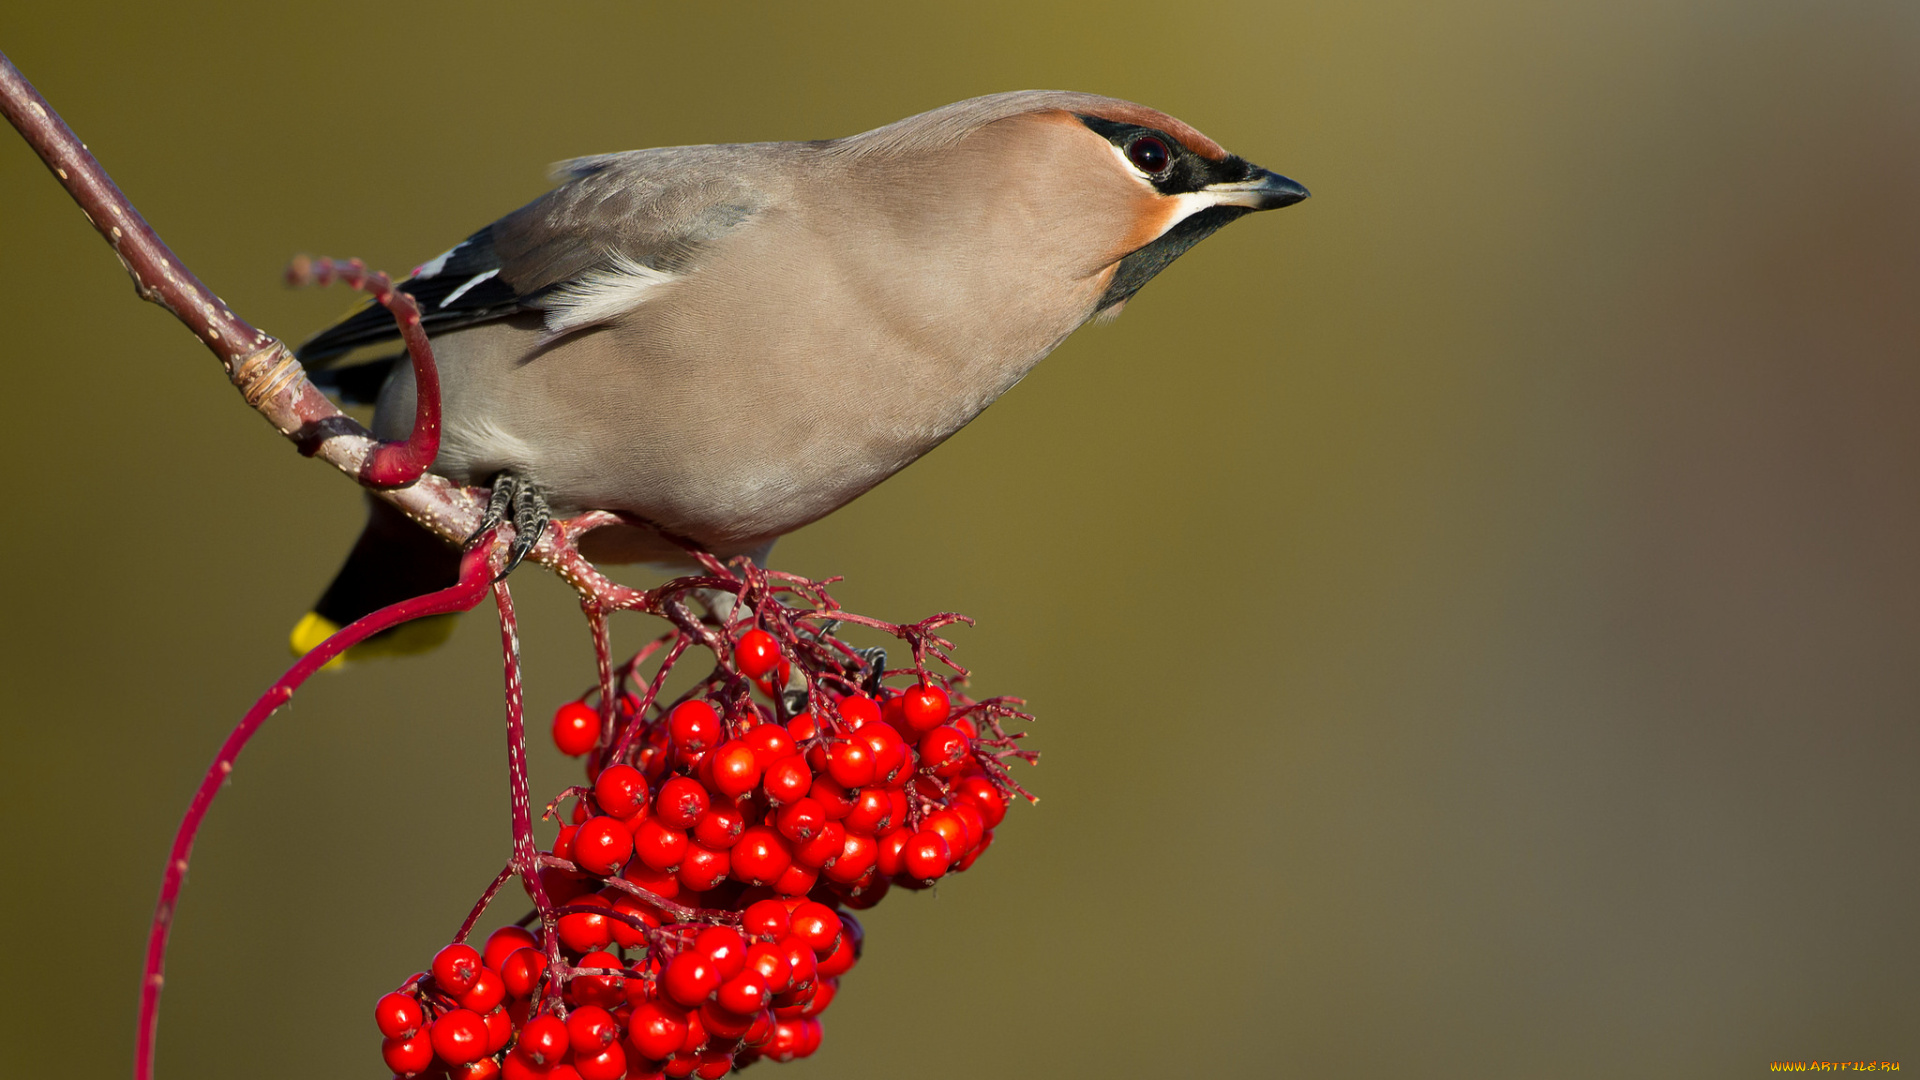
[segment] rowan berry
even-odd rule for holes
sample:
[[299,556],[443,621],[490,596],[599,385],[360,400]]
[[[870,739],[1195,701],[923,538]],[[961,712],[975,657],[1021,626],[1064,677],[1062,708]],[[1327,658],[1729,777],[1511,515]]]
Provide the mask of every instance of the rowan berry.
[[790,719],[786,725],[790,736],[798,742],[815,738],[819,733],[819,722],[811,712],[803,712]]
[[838,820],[844,818],[852,810],[854,803],[854,795],[828,775],[816,775],[807,794],[821,804],[830,820]]
[[921,764],[926,768],[932,770],[963,762],[967,757],[969,746],[968,740],[958,729],[950,725],[943,724],[933,727],[920,741]]
[[820,955],[824,955],[832,950],[843,930],[838,915],[831,908],[814,901],[805,901],[795,907],[791,915],[791,935],[804,941]]
[[790,981],[792,969],[785,953],[780,945],[764,941],[749,945],[745,953],[746,968],[759,974],[767,985],[770,993],[777,993],[787,988]]
[[487,1028],[480,1015],[466,1008],[458,1008],[447,1011],[431,1024],[431,1040],[435,1054],[447,1064],[460,1065],[477,1060],[486,1054]]
[[[624,996],[625,977],[618,974],[600,974],[596,975],[577,975],[568,982],[567,989],[568,995],[577,1006],[618,1007]],[[594,951],[584,954],[576,966],[580,968],[620,970],[624,966],[619,958],[606,951]]]
[[894,821],[894,803],[885,789],[873,788],[862,788],[857,794],[854,807],[845,818],[843,823],[848,832],[872,835],[889,831]]
[[429,1030],[421,1030],[404,1037],[390,1037],[384,1040],[382,1046],[382,1057],[389,1069],[400,1076],[411,1076],[425,1071],[434,1061],[434,1051]]
[[781,652],[778,644],[771,634],[757,628],[748,631],[740,637],[735,650],[736,663],[740,671],[749,678],[758,679],[778,668]]
[[573,838],[574,860],[582,869],[594,875],[603,877],[616,874],[632,855],[634,850],[633,835],[623,821],[612,816],[597,815],[587,819],[578,829]]
[[892,830],[877,837],[876,866],[881,874],[890,878],[903,872],[905,868],[905,848],[912,839],[913,830],[903,827]]
[[949,867],[951,860],[951,850],[945,839],[937,832],[922,830],[910,839],[903,852],[904,869],[912,878],[923,881],[931,881],[943,875]]
[[532,934],[522,927],[510,925],[498,928],[489,935],[482,949],[483,966],[498,972],[503,970],[502,966],[507,958],[519,949],[536,945],[536,940]]
[[715,925],[701,930],[692,943],[691,949],[707,957],[714,963],[723,981],[733,978],[744,969],[746,942],[739,932],[730,927]]
[[951,706],[948,694],[938,686],[923,683],[907,690],[901,698],[901,710],[908,727],[918,736],[947,721],[951,713]]
[[558,831],[550,852],[557,858],[572,862],[573,856],[573,839],[577,832],[578,825],[563,825]]
[[635,1007],[627,1025],[627,1040],[641,1057],[656,1061],[663,1061],[678,1051],[687,1035],[687,1026],[685,1015],[678,1006],[666,1001],[650,1001]]
[[777,803],[790,803],[806,795],[815,779],[804,758],[798,754],[790,754],[775,761],[767,767],[763,775],[763,786],[769,798]]
[[694,950],[684,950],[667,963],[662,979],[662,987],[673,1001],[688,1008],[696,1007],[716,991],[721,983],[719,969],[712,959]]
[[773,891],[784,897],[801,897],[810,893],[818,882],[819,870],[794,862],[789,865],[771,885]]
[[723,850],[733,847],[746,825],[745,815],[737,804],[716,800],[694,825],[693,840],[715,850]]
[[950,853],[964,853],[966,846],[964,842],[966,830],[959,815],[950,809],[943,808],[927,815],[922,822],[922,829],[937,833],[946,841]]
[[[377,1027],[385,1038],[404,1038],[417,1032],[425,1022],[424,1013],[418,1001],[411,995],[399,992],[391,992],[382,996],[376,1003],[375,1016]],[[784,913],[783,909],[783,930],[784,934]]]
[[986,830],[983,818],[978,809],[970,803],[956,802],[946,809],[958,817],[965,832],[961,844],[961,849],[970,851],[977,846]]
[[790,972],[788,984],[783,993],[789,993],[810,985],[815,980],[818,958],[811,944],[797,935],[790,934],[776,945],[788,963]]
[[731,874],[737,880],[750,885],[771,885],[792,862],[792,853],[787,841],[774,829],[761,824],[744,830],[739,840],[731,851]]
[[978,844],[967,852],[956,868],[959,872],[968,869],[990,847],[995,833],[991,830],[986,830],[982,835]]
[[695,699],[684,702],[674,708],[669,717],[668,727],[675,747],[684,753],[695,753],[711,748],[720,741],[722,729],[720,718],[713,706],[704,700]]
[[839,983],[837,978],[829,976],[824,971],[819,973],[814,992],[806,1004],[802,1006],[801,1015],[805,1017],[815,1017],[826,1010],[836,995]]
[[776,818],[776,827],[781,834],[797,844],[802,843],[814,836],[827,822],[825,811],[818,801],[803,797],[781,809]]
[[794,864],[811,869],[819,868],[841,853],[848,831],[841,821],[830,821],[810,839],[793,847]]
[[456,943],[443,947],[435,956],[430,967],[436,984],[445,993],[456,996],[466,992],[473,984],[483,966],[480,953],[471,946],[463,943]]
[[590,1055],[613,1043],[618,1035],[618,1028],[611,1014],[597,1006],[584,1006],[572,1011],[565,1021],[571,1052],[577,1056],[583,1052]]
[[493,1055],[506,1047],[512,1039],[515,1029],[515,1025],[511,1015],[505,1007],[497,1007],[482,1016],[488,1032],[487,1045],[487,1052]]
[[881,707],[872,699],[862,695],[853,695],[842,699],[838,705],[838,713],[842,720],[856,731],[862,729],[868,724],[882,719]]
[[645,809],[648,803],[649,791],[645,775],[629,764],[619,763],[610,766],[600,772],[593,782],[593,794],[595,802],[603,813],[622,819],[630,819]]
[[633,834],[633,846],[640,862],[655,870],[668,871],[680,865],[688,846],[688,839],[685,832],[667,824],[662,816],[656,815],[642,821]]
[[491,1057],[484,1057],[476,1061],[463,1065],[450,1067],[447,1073],[449,1080],[498,1080],[501,1076],[501,1066]]
[[711,770],[713,789],[730,798],[737,798],[752,790],[761,780],[762,766],[752,747],[739,740],[732,740],[720,745],[704,760],[703,767]]
[[513,999],[526,999],[535,993],[545,973],[548,962],[546,955],[535,947],[524,947],[509,955],[502,965],[501,974],[503,986]]
[[752,748],[763,769],[768,765],[796,753],[796,745],[788,729],[777,724],[768,723],[757,725],[747,732],[742,741]]
[[984,776],[975,775],[961,778],[953,788],[958,799],[974,806],[982,816],[984,827],[990,829],[997,827],[1004,818],[1007,805],[1005,796]]
[[553,739],[560,752],[568,756],[578,757],[592,750],[598,741],[601,729],[601,722],[598,710],[582,701],[572,701],[561,705],[555,714],[552,729]]
[[673,899],[679,895],[680,886],[677,874],[671,869],[657,869],[641,861],[630,862],[621,876],[626,880],[663,899]]
[[858,741],[848,740],[832,744],[827,753],[827,769],[834,781],[844,788],[851,790],[872,783],[874,776],[874,753],[864,740]]
[[840,884],[852,884],[874,867],[878,846],[877,841],[869,834],[848,832],[843,843],[842,851],[824,865],[823,872],[828,879]]
[[[642,927],[655,928],[660,927],[660,919],[650,907],[629,896],[622,895],[613,900],[613,908],[616,913],[637,921]],[[613,941],[624,948],[636,948],[645,944],[646,936],[643,930],[632,923],[622,919],[610,917],[608,921]]]
[[676,776],[662,785],[656,798],[655,816],[667,826],[678,829],[690,829],[710,806],[708,794],[698,781],[686,776]]
[[610,902],[598,895],[590,894],[573,899],[568,906],[586,909],[564,913],[558,918],[557,933],[562,945],[574,952],[583,953],[602,948],[612,941],[611,921],[604,913],[612,908]]
[[514,1051],[536,1066],[552,1066],[564,1058],[570,1049],[569,1034],[564,1022],[551,1013],[542,1013],[528,1020],[522,1028]]
[[850,925],[843,932],[841,938],[832,952],[818,960],[816,970],[817,976],[838,978],[852,968],[858,959],[857,936]]
[[727,1010],[742,1017],[751,1017],[765,1007],[772,995],[766,979],[757,971],[748,968],[722,984],[716,995],[716,1001]]
[[727,878],[731,865],[731,850],[715,850],[699,844],[689,844],[676,876],[682,886],[695,892],[703,892],[711,889]]
[[490,968],[483,967],[470,988],[459,997],[460,1006],[482,1017],[502,1003],[505,997],[505,987],[500,975]]
[[571,1061],[581,1080],[620,1080],[629,1076],[627,1057],[620,1044],[616,1042],[610,1044],[595,1054],[585,1055],[576,1048]]

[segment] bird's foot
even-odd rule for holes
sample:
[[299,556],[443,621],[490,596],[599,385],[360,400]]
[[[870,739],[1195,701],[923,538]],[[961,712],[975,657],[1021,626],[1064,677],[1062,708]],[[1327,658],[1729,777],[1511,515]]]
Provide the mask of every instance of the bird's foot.
[[537,544],[550,523],[551,515],[546,498],[531,482],[510,471],[502,471],[493,478],[487,509],[481,523],[466,543],[469,548],[488,532],[511,520],[514,530],[514,538],[509,548],[507,560],[496,581],[509,575]]

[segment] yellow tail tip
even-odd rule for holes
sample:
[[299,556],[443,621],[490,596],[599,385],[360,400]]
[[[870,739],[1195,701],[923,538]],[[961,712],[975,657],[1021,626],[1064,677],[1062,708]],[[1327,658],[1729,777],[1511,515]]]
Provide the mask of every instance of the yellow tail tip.
[[[451,634],[458,615],[449,614],[418,619],[377,635],[351,648],[325,665],[325,669],[338,669],[350,661],[356,662],[383,657],[414,655],[430,651],[442,645]],[[316,612],[309,612],[295,625],[288,642],[294,655],[302,656],[316,648],[341,629],[339,625]]]

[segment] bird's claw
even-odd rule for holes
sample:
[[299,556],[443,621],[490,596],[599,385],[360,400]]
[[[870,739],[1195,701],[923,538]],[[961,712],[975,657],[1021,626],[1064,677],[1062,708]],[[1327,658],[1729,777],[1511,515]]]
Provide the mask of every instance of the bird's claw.
[[469,549],[485,535],[510,519],[514,529],[514,538],[509,547],[507,562],[494,580],[499,581],[512,572],[537,545],[551,520],[551,513],[544,495],[529,481],[509,471],[503,471],[494,477],[486,511],[479,526],[466,542]]

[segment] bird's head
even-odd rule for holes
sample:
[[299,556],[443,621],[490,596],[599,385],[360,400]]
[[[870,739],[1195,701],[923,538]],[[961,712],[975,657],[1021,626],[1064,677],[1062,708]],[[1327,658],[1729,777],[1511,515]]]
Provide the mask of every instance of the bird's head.
[[940,194],[918,191],[912,213],[928,217],[927,200],[936,198],[953,208],[938,224],[948,230],[962,223],[1000,233],[995,240],[1007,248],[1057,257],[1068,272],[1088,283],[1097,296],[1092,310],[1110,316],[1169,263],[1223,225],[1247,213],[1293,205],[1309,196],[1304,186],[1231,153],[1193,127],[1165,113],[1121,99],[1063,91],[1023,91],[976,98],[933,110],[837,143],[839,153],[916,163]]

